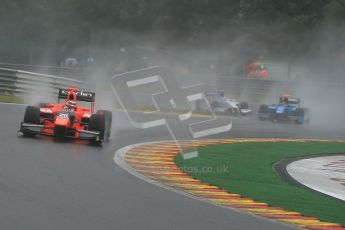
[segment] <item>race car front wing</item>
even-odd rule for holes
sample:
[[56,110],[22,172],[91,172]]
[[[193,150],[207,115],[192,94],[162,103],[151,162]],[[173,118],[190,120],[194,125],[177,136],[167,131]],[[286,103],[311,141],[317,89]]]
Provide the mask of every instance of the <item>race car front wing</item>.
[[[53,135],[45,132],[44,133],[44,129],[54,129],[51,127],[45,127],[44,125],[32,124],[22,122],[20,128],[19,132],[33,134],[34,134]],[[99,141],[100,139],[100,132],[96,131],[82,130],[76,130],[77,133],[79,133],[79,135],[78,137],[74,136],[67,136],[65,137],[72,138],[86,140]]]

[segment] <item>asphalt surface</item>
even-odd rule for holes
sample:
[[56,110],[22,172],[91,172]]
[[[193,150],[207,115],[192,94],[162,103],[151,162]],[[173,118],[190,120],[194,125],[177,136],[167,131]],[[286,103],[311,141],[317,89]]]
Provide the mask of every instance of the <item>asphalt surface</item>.
[[[24,138],[16,135],[26,107],[17,105],[0,104],[1,113],[0,126],[0,229],[20,229],[31,230],[62,229],[68,230],[109,229],[212,229],[292,229],[292,227],[275,222],[232,210],[225,209],[166,190],[145,182],[129,174],[114,163],[113,158],[115,151],[122,147],[142,142],[164,140],[169,139],[169,135],[165,128],[152,128],[144,130],[139,130],[131,127],[123,113],[117,112],[113,114],[113,124],[111,141],[101,147],[91,146],[83,142],[71,141],[59,141],[49,137]],[[285,124],[272,124],[268,122],[260,122],[253,119],[234,119],[233,129],[227,134],[211,136],[214,138],[253,137],[268,137],[341,138],[343,127],[326,131],[324,129]]]

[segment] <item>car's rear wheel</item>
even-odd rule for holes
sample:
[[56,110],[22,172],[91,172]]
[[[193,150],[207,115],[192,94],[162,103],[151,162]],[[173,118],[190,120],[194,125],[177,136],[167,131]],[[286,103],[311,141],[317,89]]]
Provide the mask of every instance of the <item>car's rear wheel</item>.
[[260,105],[259,109],[259,113],[268,113],[269,111],[268,106],[264,104]]
[[269,119],[268,114],[269,114],[269,110],[268,105],[263,104],[261,105],[260,105],[258,113],[258,117],[260,120],[264,120]]
[[240,103],[240,109],[249,109],[249,106],[247,102],[244,102]]
[[[25,123],[32,124],[40,124],[40,109],[36,107],[32,106],[28,106],[25,111],[24,118],[23,122]],[[36,135],[28,131],[23,131],[23,134],[27,136],[33,136]]]

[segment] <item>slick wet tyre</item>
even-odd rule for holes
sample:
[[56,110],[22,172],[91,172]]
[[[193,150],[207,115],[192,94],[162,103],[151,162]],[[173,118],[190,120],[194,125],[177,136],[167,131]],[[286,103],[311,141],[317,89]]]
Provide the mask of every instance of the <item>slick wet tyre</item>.
[[102,116],[99,114],[93,114],[90,118],[88,129],[88,130],[93,131],[100,132],[99,139],[100,137],[100,142],[104,139],[105,123],[104,116]]
[[100,110],[95,114],[99,114],[102,117],[104,117],[105,124],[104,125],[104,139],[107,140],[109,139],[111,133],[112,119],[112,112],[107,110]]
[[240,109],[249,109],[249,106],[247,102],[244,102],[240,103]]
[[[28,106],[25,111],[24,118],[23,122],[25,123],[32,124],[40,124],[40,109],[36,107],[32,106]],[[26,136],[34,136],[36,135],[28,131],[23,131],[23,134]]]
[[259,109],[259,113],[268,113],[269,111],[268,106],[264,104],[260,105]]
[[35,124],[40,124],[40,109],[36,107],[32,106],[28,106],[25,111],[24,119],[24,123]]

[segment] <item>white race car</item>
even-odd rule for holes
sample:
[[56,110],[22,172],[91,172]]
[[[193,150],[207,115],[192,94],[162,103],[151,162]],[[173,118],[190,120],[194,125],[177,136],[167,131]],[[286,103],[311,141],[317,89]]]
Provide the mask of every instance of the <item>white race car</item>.
[[[222,113],[236,116],[239,115],[246,115],[252,113],[252,111],[249,107],[247,102],[239,102],[238,100],[230,99],[226,98],[223,91],[208,91],[204,93],[207,99],[211,106],[212,110],[216,113]],[[207,110],[206,106],[201,104],[197,104],[196,106],[197,110],[201,111],[205,111]]]
[[249,107],[247,102],[240,102],[236,100],[223,97],[221,99],[211,102],[211,106],[214,112],[219,113],[226,113],[232,115],[246,115],[252,113],[252,111]]

